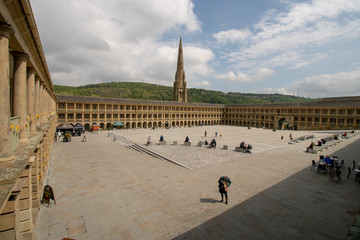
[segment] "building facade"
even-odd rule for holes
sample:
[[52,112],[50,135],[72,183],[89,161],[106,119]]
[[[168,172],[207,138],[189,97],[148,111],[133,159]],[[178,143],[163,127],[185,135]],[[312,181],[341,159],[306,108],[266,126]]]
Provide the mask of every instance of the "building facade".
[[0,239],[34,239],[36,216],[39,208],[43,185],[43,180],[47,172],[47,168],[50,157],[50,152],[53,141],[53,136],[57,121],[56,106],[56,98],[49,72],[32,11],[28,0],[22,1],[0,1],[0,190]]
[[360,97],[325,98],[314,102],[304,103],[233,105],[195,103],[184,103],[167,101],[154,101],[130,99],[118,99],[70,96],[57,96],[58,100],[58,119],[59,123],[66,122],[72,124],[81,123],[87,129],[91,129],[92,124],[98,124],[104,129],[111,128],[112,124],[119,121],[123,123],[125,128],[141,128],[164,127],[208,125],[215,125],[219,124],[228,125],[249,127],[304,130],[314,130],[359,129],[360,125]]
[[92,125],[97,124],[104,129],[111,128],[113,123],[121,121],[125,128],[142,128],[186,126],[211,125],[216,124],[221,124],[222,120],[224,105],[215,104],[193,103],[186,103],[170,101],[139,100],[137,99],[118,99],[72,96],[57,96],[58,100],[58,119],[59,123],[66,122],[72,124],[80,123],[88,130],[92,128]]

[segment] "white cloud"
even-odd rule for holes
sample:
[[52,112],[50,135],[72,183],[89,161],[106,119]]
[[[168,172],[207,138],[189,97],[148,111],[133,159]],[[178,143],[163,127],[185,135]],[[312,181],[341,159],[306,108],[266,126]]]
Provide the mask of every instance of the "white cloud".
[[210,86],[210,82],[208,81],[204,80],[200,82],[193,82],[191,85],[194,87],[208,87]]
[[251,76],[239,71],[236,75],[233,71],[229,71],[228,73],[224,74],[218,74],[215,76],[216,78],[221,80],[238,82],[243,83],[248,83],[257,82],[263,80],[263,79],[272,75],[275,73],[274,70],[266,68],[261,68],[257,73]]
[[360,70],[355,70],[355,71],[335,73],[336,74],[328,74],[316,75],[308,77],[300,81],[293,82],[286,88],[288,92],[295,91],[299,91],[300,95],[301,96],[317,98],[322,97],[329,97],[348,96],[359,95],[360,91]]
[[[279,58],[290,53],[295,56],[297,61],[291,61],[287,63],[282,61],[281,66],[287,66],[290,68],[298,68],[307,65],[308,60],[304,56],[311,54],[316,54],[317,47],[335,40],[358,37],[360,33],[360,22],[359,18],[360,4],[359,0],[314,0],[309,2],[295,3],[290,3],[287,10],[283,12],[272,10],[268,11],[258,23],[254,24],[252,32],[246,34],[247,40],[238,45],[238,49],[224,53],[224,58],[228,58],[229,62],[235,65],[239,64],[241,65],[248,64],[249,61],[255,60],[254,63],[258,66],[264,63],[269,66],[279,66]],[[225,42],[233,42],[232,39],[242,39],[234,37],[231,33],[242,32],[242,30],[232,29],[226,31],[222,31],[213,35],[218,41]],[[316,58],[317,61],[323,58]],[[272,58],[276,62],[271,62]]]
[[[179,39],[166,42],[160,40],[163,34],[169,31],[178,32],[196,32],[201,31],[201,25],[193,11],[194,5],[191,0],[138,0],[126,1],[110,0],[102,2],[94,0],[60,1],[32,0],[32,6],[44,48],[47,60],[51,73],[53,82],[57,84],[78,86],[82,84],[115,81],[141,81],[167,85],[172,85],[176,68],[178,43]],[[183,42],[184,53],[188,47],[189,51],[199,53],[185,55],[191,65],[186,71],[189,76],[200,74],[208,74],[212,70],[207,64],[214,56],[211,50],[196,46],[189,47]]]
[[228,42],[233,43],[237,42],[241,42],[245,40],[253,35],[251,31],[248,29],[241,30],[231,29],[232,30],[222,31],[221,31],[215,34],[213,34],[213,36],[218,42],[223,44]]

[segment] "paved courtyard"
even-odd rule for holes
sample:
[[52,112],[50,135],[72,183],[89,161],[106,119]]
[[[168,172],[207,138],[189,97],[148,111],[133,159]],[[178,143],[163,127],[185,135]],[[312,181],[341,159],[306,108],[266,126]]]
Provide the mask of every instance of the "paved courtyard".
[[[70,143],[55,142],[47,182],[54,190],[56,202],[49,207],[41,206],[37,224],[37,239],[60,239],[67,237],[74,239],[324,239],[343,239],[354,219],[354,215],[360,206],[360,184],[355,181],[353,176],[347,181],[347,169],[342,170],[342,183],[328,180],[328,176],[310,170],[312,159],[318,160],[318,155],[303,152],[312,140],[308,140],[292,145],[288,144],[289,134],[297,137],[311,133],[298,131],[276,131],[226,126],[209,126],[193,128],[120,130],[112,132],[105,131],[98,134],[85,133],[88,142],[81,142],[83,137],[73,137]],[[192,171],[177,165],[127,148],[124,141],[108,137],[108,133],[115,133],[132,142],[144,145],[150,134],[155,143],[162,134],[168,142],[179,141],[177,146],[170,145],[162,146],[153,143],[150,149],[175,160],[191,166]],[[328,155],[336,155],[345,160],[345,166],[352,166],[352,160],[359,162],[360,142],[359,135],[321,153]],[[228,175],[232,182],[229,193],[229,205],[219,203],[220,197],[217,187],[219,176]],[[218,132],[217,142],[219,147],[215,149],[193,146],[199,141],[214,138],[215,132]],[[242,141],[250,143],[254,146],[252,154],[239,153],[232,150]],[[193,142],[191,147],[181,146],[186,135]],[[313,132],[318,139],[329,134],[324,132]],[[230,147],[227,151],[220,148],[225,143]],[[205,129],[208,137],[204,136]]]

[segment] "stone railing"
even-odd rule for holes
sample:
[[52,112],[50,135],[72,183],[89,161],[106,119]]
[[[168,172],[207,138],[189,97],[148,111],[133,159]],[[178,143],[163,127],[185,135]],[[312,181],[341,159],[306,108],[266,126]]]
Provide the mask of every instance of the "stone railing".
[[19,121],[19,117],[18,116],[10,118],[10,145],[11,143],[10,151],[13,152],[19,145],[19,138],[21,127],[20,129]]

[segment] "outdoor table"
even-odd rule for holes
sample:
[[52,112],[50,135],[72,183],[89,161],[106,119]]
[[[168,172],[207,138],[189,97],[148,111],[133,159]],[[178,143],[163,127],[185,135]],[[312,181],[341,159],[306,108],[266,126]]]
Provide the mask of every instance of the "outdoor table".
[[318,174],[320,170],[324,170],[325,171],[325,175],[326,173],[327,169],[326,171],[327,166],[326,162],[322,161],[320,161],[318,165]]

